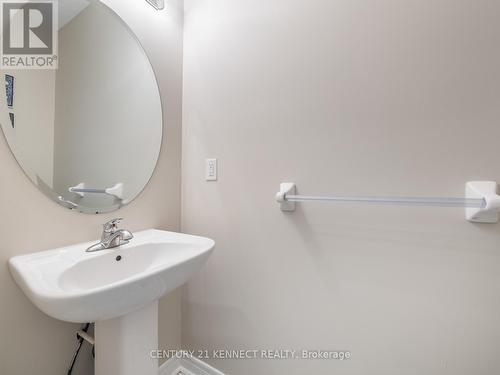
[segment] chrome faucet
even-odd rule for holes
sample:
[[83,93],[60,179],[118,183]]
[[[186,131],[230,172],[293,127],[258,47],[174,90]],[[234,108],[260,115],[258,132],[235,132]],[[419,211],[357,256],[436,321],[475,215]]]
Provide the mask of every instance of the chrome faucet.
[[122,245],[128,244],[131,239],[133,239],[133,235],[130,231],[122,229],[118,229],[118,223],[122,221],[122,218],[118,218],[112,220],[108,222],[103,225],[103,230],[100,242],[89,247],[85,252],[94,252],[113,248],[118,247]]

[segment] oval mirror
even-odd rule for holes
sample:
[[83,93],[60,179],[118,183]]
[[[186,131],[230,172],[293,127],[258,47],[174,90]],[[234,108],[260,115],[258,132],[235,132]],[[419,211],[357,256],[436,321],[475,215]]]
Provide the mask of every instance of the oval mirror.
[[159,91],[154,72],[146,54],[131,30],[113,11],[98,1],[72,0],[60,0],[58,8],[58,70],[1,70],[7,88],[0,95],[0,115],[1,127],[12,152],[25,173],[42,192],[62,206],[86,213],[101,213],[113,211],[129,203],[142,191],[152,175],[158,159],[162,140],[162,112]]

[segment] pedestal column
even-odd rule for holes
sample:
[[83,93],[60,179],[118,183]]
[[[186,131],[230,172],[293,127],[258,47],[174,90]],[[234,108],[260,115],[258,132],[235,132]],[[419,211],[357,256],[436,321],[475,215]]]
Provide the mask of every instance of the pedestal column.
[[154,303],[142,309],[121,317],[115,318],[108,320],[95,322],[95,375],[158,375],[158,360],[151,358],[150,352],[158,348],[158,300]]

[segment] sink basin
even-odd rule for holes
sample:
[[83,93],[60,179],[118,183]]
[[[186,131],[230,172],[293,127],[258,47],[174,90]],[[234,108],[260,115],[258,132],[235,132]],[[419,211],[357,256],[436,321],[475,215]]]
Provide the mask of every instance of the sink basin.
[[158,300],[164,295],[186,282],[206,262],[214,247],[214,241],[207,238],[157,230],[138,232],[130,243],[117,248],[91,253],[85,251],[93,243],[86,243],[10,258],[9,265],[14,279],[31,301],[46,314],[60,320],[71,322],[95,322],[95,375],[158,375],[158,360],[151,358],[150,351],[158,347]]
[[31,301],[46,314],[60,320],[71,322],[95,322],[122,316],[147,306],[187,281],[193,274],[199,270],[208,258],[214,246],[214,241],[206,238],[157,230],[148,230],[134,234],[134,239],[128,244],[118,248],[91,253],[85,251],[92,243],[86,243],[10,258],[9,265],[14,279]]

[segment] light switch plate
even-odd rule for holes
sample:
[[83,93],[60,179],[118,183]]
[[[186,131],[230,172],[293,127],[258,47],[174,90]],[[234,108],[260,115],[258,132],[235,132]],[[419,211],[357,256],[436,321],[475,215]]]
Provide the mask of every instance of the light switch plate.
[[206,181],[217,181],[217,159],[206,159]]

